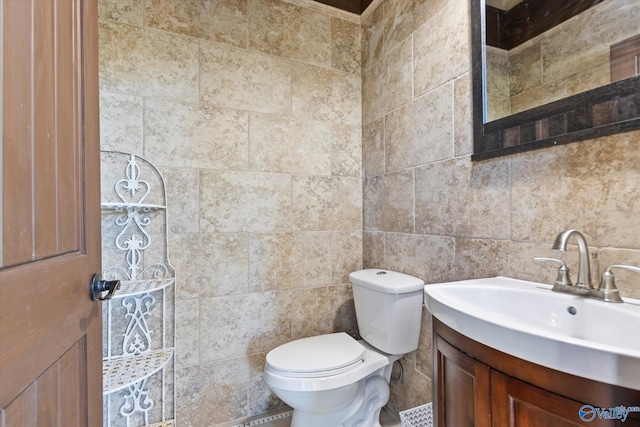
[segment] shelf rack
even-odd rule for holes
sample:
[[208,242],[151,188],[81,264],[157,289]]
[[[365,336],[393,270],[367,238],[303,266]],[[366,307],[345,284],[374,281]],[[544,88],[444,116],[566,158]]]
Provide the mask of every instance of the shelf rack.
[[103,391],[105,402],[105,427],[125,425],[129,427],[146,426],[168,427],[174,425],[175,381],[174,377],[175,339],[175,270],[167,259],[167,236],[166,192],[163,178],[156,168],[147,160],[130,153],[101,151],[102,192],[103,276],[106,280],[121,280],[121,287],[112,299],[103,304],[104,325],[103,342]]

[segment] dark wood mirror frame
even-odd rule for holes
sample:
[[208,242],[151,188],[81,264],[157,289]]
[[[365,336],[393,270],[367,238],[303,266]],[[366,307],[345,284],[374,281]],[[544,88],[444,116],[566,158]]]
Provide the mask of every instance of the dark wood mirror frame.
[[542,148],[640,129],[640,76],[632,77],[588,91],[486,123],[484,122],[485,94],[484,86],[485,4],[484,0],[471,0],[472,52],[472,80],[474,150],[471,160],[476,161]]

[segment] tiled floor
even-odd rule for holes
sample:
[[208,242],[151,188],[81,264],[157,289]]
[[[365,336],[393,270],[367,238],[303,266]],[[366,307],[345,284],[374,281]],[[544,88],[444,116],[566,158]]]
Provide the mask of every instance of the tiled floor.
[[[289,414],[272,414],[271,416],[259,418],[254,420],[248,421],[243,424],[244,427],[251,427],[255,426],[264,427],[290,427],[291,420],[290,416],[281,416]],[[400,421],[392,415],[385,411],[382,411],[380,420],[382,427],[401,427]],[[271,420],[267,420],[267,418],[276,418]]]

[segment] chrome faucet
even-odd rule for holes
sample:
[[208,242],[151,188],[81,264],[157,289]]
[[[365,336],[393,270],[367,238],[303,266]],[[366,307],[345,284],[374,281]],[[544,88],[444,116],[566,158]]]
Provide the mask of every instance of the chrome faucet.
[[574,287],[581,289],[593,289],[591,278],[589,255],[586,239],[582,233],[574,229],[570,229],[562,232],[557,236],[553,244],[552,249],[558,251],[565,252],[569,238],[573,235],[578,243],[579,255],[579,263],[577,281]]
[[612,265],[606,268],[602,274],[600,284],[596,290],[591,283],[591,277],[589,255],[586,239],[582,233],[575,229],[571,229],[562,232],[557,236],[551,249],[564,252],[570,237],[574,236],[578,244],[579,254],[579,266],[576,285],[572,285],[569,275],[569,271],[564,262],[560,260],[551,258],[533,258],[537,263],[542,264],[549,262],[555,262],[559,264],[558,275],[554,284],[552,291],[565,293],[597,299],[607,302],[622,303],[623,301],[615,284],[615,278],[612,272],[613,268],[620,269],[625,269],[633,272],[640,273],[640,267],[624,265]]

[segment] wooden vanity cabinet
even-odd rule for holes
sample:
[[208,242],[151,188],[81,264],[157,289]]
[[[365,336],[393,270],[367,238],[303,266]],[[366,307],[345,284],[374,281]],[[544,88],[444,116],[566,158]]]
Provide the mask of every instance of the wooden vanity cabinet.
[[433,337],[434,370],[433,387],[434,409],[434,426],[441,427],[550,427],[601,426],[640,427],[640,412],[630,412],[625,421],[600,419],[597,415],[589,422],[580,419],[579,412],[582,406],[588,404],[595,408],[640,407],[640,391],[610,385],[560,372],[525,361],[486,346],[456,332],[434,318],[433,323],[434,332]]
[[435,365],[434,386],[434,425],[438,426],[479,427],[491,427],[490,388],[490,367],[478,361],[454,347],[434,332]]

